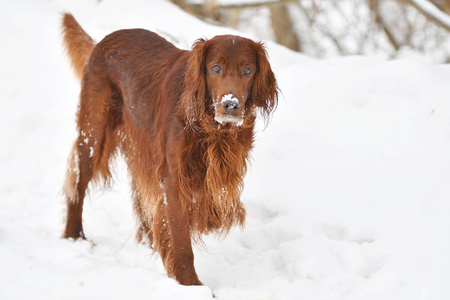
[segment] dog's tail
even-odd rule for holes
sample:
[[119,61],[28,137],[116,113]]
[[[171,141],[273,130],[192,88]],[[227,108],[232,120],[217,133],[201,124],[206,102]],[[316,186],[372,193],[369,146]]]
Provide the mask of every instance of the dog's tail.
[[64,42],[66,49],[71,61],[71,64],[77,76],[81,81],[84,68],[86,62],[90,56],[95,44],[94,40],[86,33],[71,14],[65,13],[63,17],[62,27],[63,31]]

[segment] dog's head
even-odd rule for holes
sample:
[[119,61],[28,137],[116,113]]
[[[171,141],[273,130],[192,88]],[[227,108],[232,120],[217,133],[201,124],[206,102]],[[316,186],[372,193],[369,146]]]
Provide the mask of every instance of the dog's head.
[[276,80],[269,63],[263,45],[242,37],[227,35],[215,37],[209,40],[198,40],[194,45],[189,57],[185,80],[185,93],[182,97],[185,104],[187,121],[191,122],[201,119],[203,114],[209,114],[218,124],[236,126],[243,125],[247,115],[252,115],[256,108],[260,110],[263,117],[268,117],[276,105],[278,92]]

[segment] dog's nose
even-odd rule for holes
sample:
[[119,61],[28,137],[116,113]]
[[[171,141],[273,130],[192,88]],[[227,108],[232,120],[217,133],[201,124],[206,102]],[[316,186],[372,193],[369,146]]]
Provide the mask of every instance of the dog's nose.
[[233,113],[237,110],[238,110],[240,106],[240,102],[235,98],[231,98],[233,99],[229,99],[222,101],[222,104],[225,110],[229,113]]

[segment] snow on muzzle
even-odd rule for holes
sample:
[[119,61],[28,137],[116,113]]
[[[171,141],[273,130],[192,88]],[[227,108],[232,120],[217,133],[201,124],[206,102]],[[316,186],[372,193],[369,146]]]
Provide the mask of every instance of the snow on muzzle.
[[[226,123],[232,123],[240,127],[243,123],[244,115],[244,111],[241,107],[241,103],[234,95],[230,94],[225,94],[227,95],[222,96],[220,103],[215,103],[215,120],[222,125]],[[241,110],[241,115],[238,114],[239,110]]]

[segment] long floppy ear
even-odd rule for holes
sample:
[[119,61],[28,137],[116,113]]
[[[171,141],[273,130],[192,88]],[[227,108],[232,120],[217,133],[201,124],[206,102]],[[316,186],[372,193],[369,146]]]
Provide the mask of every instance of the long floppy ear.
[[184,84],[184,89],[181,98],[185,110],[186,122],[191,123],[201,119],[202,114],[205,109],[206,87],[206,82],[205,63],[207,47],[207,40],[199,39],[194,44],[188,58]]
[[266,121],[268,119],[272,111],[276,108],[278,100],[278,89],[275,76],[271,69],[269,62],[267,58],[267,54],[265,49],[262,43],[254,43],[254,47],[257,55],[257,70],[253,84],[252,91],[252,98],[253,104],[260,110],[261,114]]

